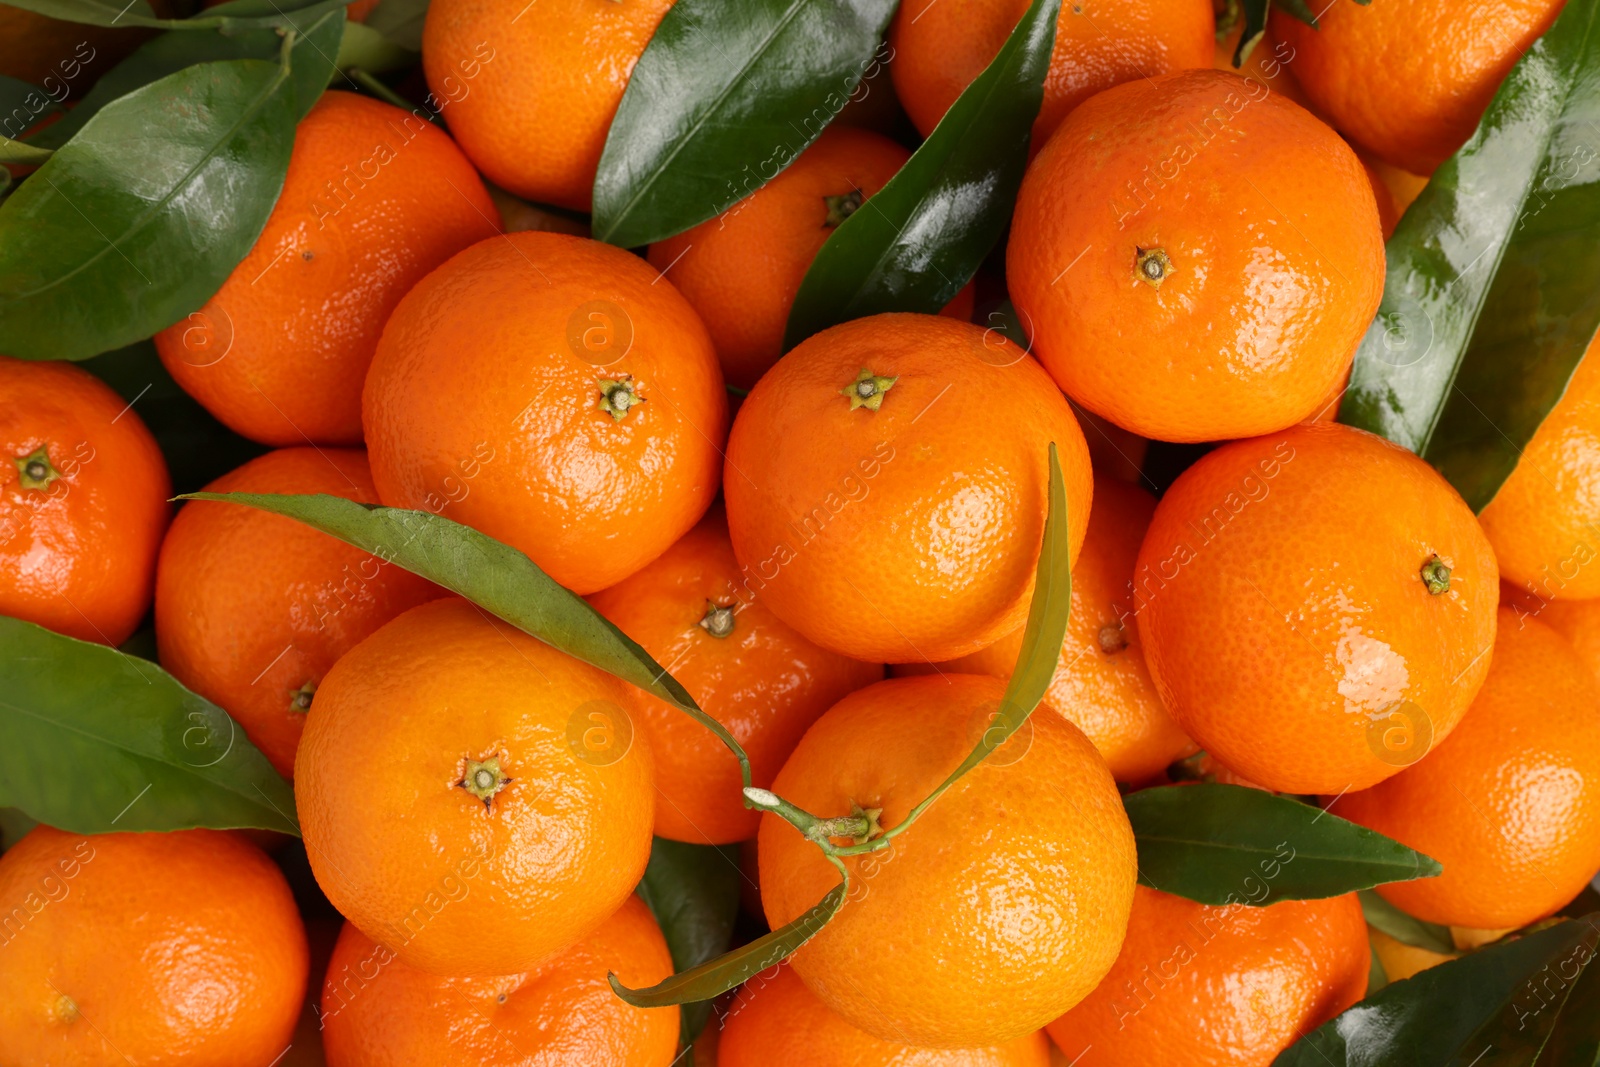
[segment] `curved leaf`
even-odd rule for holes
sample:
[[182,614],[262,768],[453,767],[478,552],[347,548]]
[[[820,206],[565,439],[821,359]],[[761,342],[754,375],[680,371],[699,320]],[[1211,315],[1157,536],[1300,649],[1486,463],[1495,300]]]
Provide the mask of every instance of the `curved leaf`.
[[[676,971],[690,970],[728,950],[740,901],[741,871],[737,846],[716,846],[689,844],[657,837],[653,842],[649,863],[637,891],[651,909],[667,941]],[[710,1017],[710,1002],[684,1004],[681,1044],[691,1043]]]
[[748,760],[740,745],[721,724],[701,710],[686,690],[641,647],[579,597],[548,576],[523,553],[472,528],[430,512],[360,504],[336,496],[198,492],[179,499],[229,502],[292,518],[419,575],[462,596],[553,647],[628,682],[685,711],[718,736],[739,759],[746,784],[749,780]]
[[1278,1056],[1273,1067],[1456,1067],[1574,1067],[1594,1061],[1567,1057],[1568,1052],[1585,1044],[1600,1016],[1600,1004],[1595,1003],[1596,982],[1589,974],[1600,935],[1592,915],[1492,945],[1389,985],[1320,1027]]
[[260,828],[295,834],[293,791],[225,711],[188,690],[158,666],[106,646],[79,641],[14,618],[0,617],[0,806],[16,807],[34,819],[71,832],[147,831],[192,828]]
[[1457,951],[1448,927],[1419,920],[1395,907],[1373,890],[1365,889],[1358,892],[1366,922],[1372,927],[1405,944],[1448,955]]
[[625,248],[643,245],[675,234],[713,217],[775,176],[812,142],[843,107],[870,66],[896,2],[888,0],[678,0],[666,14],[634,70],[607,137],[593,191],[593,236]]
[[1441,167],[1406,214],[1388,244],[1388,272],[1381,310],[1359,349],[1339,420],[1378,433],[1417,452],[1438,466],[1476,509],[1490,501],[1545,413],[1555,404],[1600,319],[1600,159],[1600,0],[1571,0],[1550,30],[1530,47],[1501,86],[1472,139]]
[[365,25],[379,33],[393,44],[410,51],[420,53],[422,31],[429,5],[429,0],[382,0],[365,19]]
[[396,43],[371,26],[355,22],[348,22],[337,55],[337,67],[342,70],[357,68],[368,72],[381,73],[403,69],[416,65],[420,60],[419,52]]
[[[268,10],[235,14],[205,10],[191,19],[157,18],[148,0],[6,0],[6,6],[15,7],[63,21],[109,27],[137,27],[199,31],[221,28],[229,30],[292,25],[291,19],[299,11],[321,4],[325,0],[280,0]],[[340,0],[340,6],[346,6],[352,0]]]
[[1027,161],[1030,132],[1039,110],[1054,40],[1060,0],[1034,0],[993,61],[962,94],[904,167],[879,191],[833,231],[808,270],[792,307],[786,330],[786,350],[813,333],[848,320],[886,311],[938,312],[967,283],[1006,228]]
[[[198,63],[235,59],[277,60],[283,39],[274,28],[256,28],[227,33],[169,32],[144,43],[104,75],[64,117],[29,138],[27,143],[52,149],[65,144],[104,106],[146,85]],[[300,35],[291,52],[291,73],[298,117],[305,115],[320,97],[334,71],[334,57],[340,54],[342,37],[346,30],[343,0],[328,0],[284,16]],[[233,0],[206,10],[210,13],[251,15],[273,11],[272,0]]]
[[816,905],[792,922],[736,949],[690,970],[676,974],[651,987],[635,990],[623,986],[613,973],[607,976],[612,988],[621,999],[637,1007],[656,1007],[710,1000],[770,968],[778,966],[822,929],[844,903],[848,890],[848,876]]
[[216,291],[259,236],[283,183],[294,133],[296,96],[287,66],[255,60],[234,60],[190,66],[108,104],[0,206],[0,331],[9,354],[25,358],[81,359],[145,338],[198,307]]
[[1248,787],[1216,783],[1152,787],[1123,798],[1137,843],[1140,884],[1206,904],[1263,906],[1279,900],[1327,898],[1384,883],[1436,876],[1442,869],[1436,861],[1378,833],[1298,801]]

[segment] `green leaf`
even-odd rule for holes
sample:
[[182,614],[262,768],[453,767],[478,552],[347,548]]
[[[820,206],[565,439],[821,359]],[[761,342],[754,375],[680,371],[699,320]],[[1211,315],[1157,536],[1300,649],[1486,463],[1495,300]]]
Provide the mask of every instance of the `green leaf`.
[[1591,916],[1503,941],[1386,986],[1297,1042],[1274,1060],[1274,1067],[1467,1067],[1574,1067],[1594,1061],[1570,1055],[1586,1046],[1592,1056],[1595,1021],[1600,1019],[1591,967],[1600,933]]
[[111,27],[158,26],[164,21],[156,18],[148,0],[51,0],[8,0],[6,5],[64,21]]
[[1552,28],[1529,48],[1499,89],[1472,139],[1441,167],[1403,218],[1387,246],[1388,271],[1381,311],[1360,347],[1339,419],[1397,441],[1437,465],[1476,509],[1490,501],[1545,413],[1556,402],[1600,320],[1600,167],[1595,123],[1600,120],[1600,0],[1571,0]]
[[[658,838],[654,839],[648,866],[637,890],[661,925],[676,971],[690,970],[726,951],[731,942],[740,899],[741,872],[738,846],[697,845]],[[712,1004],[708,1001],[683,1005],[682,1045],[693,1041],[708,1020]]]
[[1243,29],[1232,59],[1233,68],[1239,68],[1265,34],[1268,15],[1272,0],[1239,0],[1241,7],[1240,13],[1244,23]]
[[[1276,5],[1292,16],[1315,29],[1320,28],[1317,17],[1306,0],[1276,0]],[[1356,0],[1361,3],[1367,3],[1371,0]]]
[[890,0],[678,0],[667,13],[633,71],[607,138],[593,190],[593,236],[625,248],[644,245],[683,231],[717,215],[776,175],[815,139],[849,99],[865,72],[878,61],[873,57],[896,3]]
[[428,512],[360,504],[335,496],[200,492],[181,497],[234,503],[293,518],[449,589],[553,647],[620,678],[685,711],[718,736],[739,759],[746,784],[750,782],[747,756],[726,728],[701,710],[686,690],[642,648],[587,603],[549,577],[523,553],[472,528]]
[[420,54],[422,31],[430,0],[382,0],[368,16],[364,25],[378,32],[395,45]]
[[[134,91],[195,64],[233,59],[277,60],[283,39],[274,28],[256,28],[227,33],[168,32],[145,43],[105,74],[63,118],[27,140],[29,144],[52,148],[63,146],[102,108]],[[333,57],[340,53],[346,26],[343,0],[329,0],[285,16],[300,34],[291,52],[292,76],[296,117],[303,117],[319,99],[334,72]],[[271,10],[271,0],[234,0],[208,9],[208,13],[249,15]]]
[[42,88],[16,78],[0,74],[0,134],[18,139],[36,122],[47,114],[62,110],[60,104]]
[[0,164],[12,164],[29,166],[40,165],[47,161],[53,153],[50,149],[42,148],[0,135]]
[[961,290],[1005,231],[1027,161],[1030,132],[1039,110],[1054,41],[1060,0],[1034,0],[992,62],[962,94],[904,167],[830,235],[805,275],[787,322],[785,349],[829,326],[882,311],[937,312]]
[[2,807],[0,811],[0,852],[4,852],[12,847],[35,826],[39,823],[16,808]]
[[337,67],[342,70],[357,68],[369,72],[381,73],[404,69],[415,65],[421,60],[418,52],[397,44],[372,27],[361,23],[349,22],[345,27],[343,39],[338,50]]
[[1368,925],[1405,944],[1442,954],[1455,954],[1456,948],[1448,927],[1419,920],[1398,909],[1371,889],[1363,889],[1358,894],[1366,921]]
[[1136,839],[1141,884],[1210,905],[1243,904],[1260,907],[1279,900],[1326,898],[1385,883],[1436,876],[1442,869],[1436,861],[1376,832],[1290,798],[1247,787],[1216,783],[1153,787],[1125,796],[1124,802]]
[[216,291],[259,236],[284,181],[294,132],[296,96],[287,66],[255,60],[232,60],[191,66],[108,104],[0,206],[0,333],[10,354],[25,358],[81,359],[145,338],[202,305]]
[[611,986],[621,999],[637,1007],[656,1007],[710,1000],[786,959],[820,931],[844,903],[848,890],[848,876],[816,905],[792,922],[732,951],[645,989],[633,990],[622,985],[614,974],[608,975]]
[[243,438],[224,426],[176,384],[160,360],[153,343],[147,340],[84,361],[81,366],[111,386],[129,405],[155,437],[165,457],[175,493],[196,491],[221,475],[268,451],[267,447]]
[[1377,992],[1390,983],[1381,959],[1377,951],[1371,951],[1369,957],[1369,972],[1367,990],[1369,996]]
[[188,690],[158,666],[103,645],[79,641],[14,618],[0,617],[0,805],[18,808],[34,819],[71,832],[151,831],[190,828],[260,828],[295,834],[293,791],[225,711]]

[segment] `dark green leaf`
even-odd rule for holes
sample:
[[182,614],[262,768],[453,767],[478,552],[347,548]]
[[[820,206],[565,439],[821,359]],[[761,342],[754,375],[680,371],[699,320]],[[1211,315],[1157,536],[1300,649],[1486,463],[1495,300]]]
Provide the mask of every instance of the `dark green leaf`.
[[255,60],[232,60],[191,66],[108,104],[0,207],[0,333],[10,354],[25,358],[81,359],[145,338],[202,305],[215,292],[256,240],[282,187],[294,134],[296,94],[286,66]]
[[0,805],[16,807],[40,822],[77,833],[215,828],[260,828],[295,834],[293,790],[222,709],[189,691],[157,665],[98,644],[79,641],[17,619],[0,617]]
[[868,69],[895,4],[890,0],[678,0],[667,13],[633,71],[600,159],[593,195],[593,236],[626,248],[647,244],[683,231],[718,214],[771,179],[812,142],[843,107]]
[[646,989],[632,990],[622,985],[614,974],[608,976],[612,989],[627,1003],[640,1007],[656,1007],[709,1000],[785,960],[823,928],[844,903],[848,890],[848,881],[843,881],[814,906],[794,921],[721,956],[688,971],[682,972]]
[[967,283],[1005,230],[1027,161],[1030,132],[1039,110],[1054,40],[1060,0],[1034,0],[993,61],[962,94],[900,172],[833,231],[806,273],[787,322],[785,348],[790,348],[813,333],[848,320],[886,311],[938,312]]
[[1278,900],[1327,898],[1380,884],[1434,876],[1442,870],[1436,861],[1376,832],[1290,798],[1247,787],[1216,783],[1147,788],[1123,798],[1137,844],[1141,884],[1207,904],[1263,906]]
[[166,459],[175,493],[196,491],[219,476],[268,451],[267,447],[241,437],[220,423],[173,380],[158,357],[153,343],[147,340],[89,359],[80,365],[107,383],[127,402],[154,435]]
[[[1306,0],[1276,0],[1276,5],[1297,19],[1314,28],[1319,28],[1318,19]],[[1364,3],[1370,0],[1356,0]]]
[[44,115],[61,109],[59,103],[41,88],[26,81],[0,74],[0,135],[18,138],[35,122]]
[[148,0],[57,0],[7,0],[7,6],[15,7],[59,20],[102,26],[130,27],[159,25],[164,21],[156,18]]
[[1435,175],[1401,221],[1388,245],[1388,275],[1378,317],[1361,344],[1339,419],[1382,435],[1419,453],[1439,467],[1475,508],[1492,498],[1542,417],[1557,400],[1600,319],[1600,151],[1600,0],[1571,0],[1550,31],[1530,47],[1502,85],[1474,135]]
[[1268,15],[1272,0],[1239,0],[1242,9],[1240,13],[1244,23],[1240,38],[1232,58],[1232,63],[1235,68],[1239,68],[1265,34]]
[[1539,1063],[1548,1067],[1596,1067],[1600,1062],[1600,967],[1587,966],[1572,986],[1559,1015],[1552,1026]]
[[1274,1060],[1274,1067],[1511,1067],[1575,1067],[1593,1060],[1555,1057],[1582,1046],[1591,1038],[1600,1007],[1591,999],[1579,1004],[1575,991],[1592,998],[1596,983],[1587,977],[1600,935],[1592,916],[1500,942],[1385,987],[1296,1043]]
[[[649,864],[637,891],[654,913],[670,948],[675,971],[690,970],[726,951],[730,945],[740,900],[741,871],[737,846],[697,845],[657,838],[653,842]],[[708,1020],[711,1008],[709,1001],[683,1005],[683,1025],[680,1040],[684,1045],[692,1042]]]
[[1358,893],[1368,925],[1405,944],[1442,954],[1454,954],[1456,949],[1448,927],[1419,920],[1407,914],[1385,900],[1375,890],[1365,889]]
[[353,68],[380,73],[404,69],[415,65],[421,60],[418,52],[397,44],[372,27],[361,23],[349,22],[338,52],[337,67],[342,70]]
[[422,31],[429,4],[428,0],[381,0],[365,20],[365,25],[381,34],[391,42],[403,48],[420,53]]
[[[107,72],[63,118],[30,138],[28,143],[45,147],[61,147],[104,106],[146,85],[198,63],[235,59],[277,60],[283,39],[272,27],[227,32],[168,32],[147,42]],[[334,71],[333,57],[339,52],[345,25],[342,0],[331,0],[286,16],[300,33],[291,55],[296,115],[303,116],[319,98]],[[271,0],[235,0],[209,9],[208,13],[255,14],[271,10]]]
[[0,852],[10,849],[28,832],[39,823],[18,809],[5,807],[0,809]]
[[618,677],[682,709],[717,735],[738,756],[748,784],[748,761],[741,747],[722,725],[699,708],[687,691],[635,642],[576,595],[548,576],[522,552],[466,526],[429,512],[359,504],[329,495],[285,495],[242,493],[194,493],[183,498],[230,502],[293,518],[428,579],[460,595],[551,646]]

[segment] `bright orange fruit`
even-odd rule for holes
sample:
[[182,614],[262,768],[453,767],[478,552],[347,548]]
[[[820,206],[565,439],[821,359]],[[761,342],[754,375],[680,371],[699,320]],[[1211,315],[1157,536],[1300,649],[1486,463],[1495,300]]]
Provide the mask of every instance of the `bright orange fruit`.
[[1019,193],[1007,254],[1007,278],[1016,307],[1033,331],[1035,352],[1068,394],[1084,407],[1140,435],[1167,441],[1207,441],[1268,433],[1307,418],[1345,374],[1381,300],[1385,269],[1383,240],[1373,190],[1354,151],[1324,123],[1256,81],[1209,68],[1130,82],[1093,98],[1075,111],[1029,167]]
[[1140,551],[1132,595],[1148,666],[1167,709],[1192,738],[1234,771],[1273,790],[1327,794],[1363,789],[1393,775],[1450,735],[1484,680],[1494,637],[1498,583],[1493,552],[1468,507],[1435,470],[1412,453],[1361,430],[1319,422],[1224,446],[1206,455],[1180,477],[1161,500]]
[[[884,668],[817,647],[778,618],[747,586],[734,556],[720,507],[641,572],[616,586],[592,595],[589,602],[669,669],[702,708],[726,726],[747,752],[755,786],[767,787],[810,723],[850,692],[882,679]],[[676,840],[729,845],[755,836],[760,813],[744,806],[738,760],[716,736],[678,708],[629,685],[629,707],[639,727],[649,734],[658,791],[655,834]]]
[[747,582],[777,615],[820,646],[873,662],[940,661],[973,652],[1024,624],[1047,506],[1048,445],[1057,443],[1066,484],[1068,526],[1074,559],[1086,532],[1092,486],[1087,444],[1063,396],[1037,364],[999,334],[936,315],[884,314],[839,325],[809,338],[783,358],[745,399],[730,437],[724,479],[731,538]]

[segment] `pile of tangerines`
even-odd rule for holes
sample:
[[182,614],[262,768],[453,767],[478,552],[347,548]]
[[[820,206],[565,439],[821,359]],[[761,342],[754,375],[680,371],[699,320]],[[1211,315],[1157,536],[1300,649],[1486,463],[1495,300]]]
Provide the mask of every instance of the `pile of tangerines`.
[[[894,98],[924,135],[992,58],[1026,6],[1013,0],[906,0],[874,108],[848,109],[789,167],[719,217],[646,249],[622,250],[583,235],[610,117],[670,0],[432,0],[421,57],[430,84],[478,66],[439,127],[365,94],[329,90],[299,125],[285,187],[256,246],[206,305],[153,339],[171,378],[227,427],[268,450],[205,488],[216,493],[319,494],[439,515],[514,547],[635,641],[743,746],[755,792],[724,742],[673,705],[552,647],[397,565],[287,518],[213,499],[173,505],[166,461],[133,405],[74,365],[0,358],[1,612],[84,641],[121,645],[152,613],[160,667],[227,712],[293,787],[306,859],[343,929],[311,941],[268,834],[204,829],[81,836],[39,825],[0,857],[0,913],[53,877],[71,890],[6,933],[0,952],[0,1065],[261,1065],[508,1064],[914,1064],[1262,1064],[1365,996],[1374,944],[1393,980],[1443,959],[1369,932],[1355,894],[1240,909],[1204,905],[1142,886],[1119,790],[1200,777],[1305,797],[1440,861],[1442,875],[1379,887],[1388,903],[1475,946],[1546,918],[1578,894],[1600,866],[1600,569],[1578,568],[1555,595],[1546,578],[1600,520],[1600,370],[1585,361],[1493,503],[1479,516],[1416,454],[1334,420],[1352,360],[1385,289],[1385,235],[1428,175],[1470,135],[1501,79],[1562,6],[1409,0],[1329,4],[1317,32],[1279,11],[1241,71],[1209,0],[1062,4],[1042,110],[1002,258],[937,316],[893,313],[852,320],[782,350],[788,310],[817,250],[906,163],[878,105]],[[635,893],[655,838],[740,848],[748,936],[802,919],[850,870],[854,889],[838,914],[797,952],[724,997],[689,1054],[676,1008],[632,1006],[607,981],[639,990],[675,971],[659,922]],[[1046,697],[1025,732],[959,779],[890,850],[835,857],[761,802],[773,796],[829,820],[833,844],[867,843],[903,822],[974,748],[1019,657],[1048,512],[1051,444],[1059,459],[1071,556],[1071,620]],[[1140,473],[1149,441],[1211,444],[1167,487]],[[1026,340],[970,319],[1004,285]],[[310,1039],[295,1034],[307,997],[317,1007]]]

